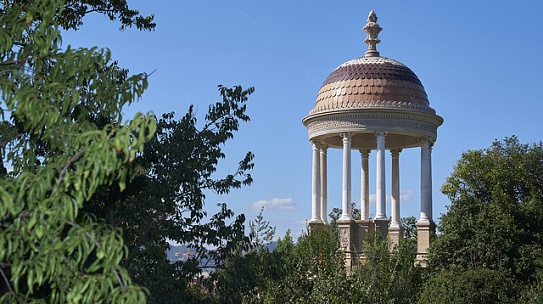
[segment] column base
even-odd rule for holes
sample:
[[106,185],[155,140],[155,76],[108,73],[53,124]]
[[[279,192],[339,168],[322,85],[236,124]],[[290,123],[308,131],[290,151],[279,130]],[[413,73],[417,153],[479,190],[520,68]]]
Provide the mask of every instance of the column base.
[[350,217],[341,217],[336,221],[340,222],[339,221],[345,222],[354,220],[353,218],[349,216]]
[[423,267],[427,267],[427,252],[430,245],[435,235],[435,223],[430,220],[420,220],[416,223],[417,231],[417,252],[416,263]]
[[314,221],[316,222],[309,222],[308,227],[309,225],[309,230],[310,234],[313,229],[317,229],[324,228],[325,224],[321,221],[320,222]]

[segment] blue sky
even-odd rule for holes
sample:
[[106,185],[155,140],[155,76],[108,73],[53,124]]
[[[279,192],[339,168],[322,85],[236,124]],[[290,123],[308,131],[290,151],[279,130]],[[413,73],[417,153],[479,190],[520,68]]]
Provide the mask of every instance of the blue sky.
[[[121,66],[128,68],[132,73],[157,71],[151,76],[149,88],[142,99],[125,111],[127,118],[139,111],[159,114],[174,111],[180,116],[194,103],[202,120],[209,104],[218,100],[217,84],[255,86],[256,91],[250,98],[248,109],[251,121],[245,124],[226,147],[227,158],[219,167],[219,173],[231,173],[248,150],[255,154],[254,184],[225,196],[208,195],[207,206],[212,213],[217,202],[224,201],[237,213],[245,213],[248,219],[255,219],[261,205],[265,205],[265,218],[277,227],[277,236],[283,236],[288,228],[298,235],[311,215],[311,147],[301,120],[313,107],[321,84],[334,69],[344,62],[364,55],[366,48],[362,28],[370,11],[375,9],[382,29],[378,49],[383,57],[395,59],[409,66],[422,81],[432,106],[445,121],[438,131],[438,138],[433,150],[433,184],[434,218],[445,212],[450,201],[439,191],[463,151],[488,147],[493,140],[516,134],[525,144],[543,140],[543,97],[537,90],[543,88],[543,24],[541,20],[543,1],[410,1],[400,0],[378,1],[244,1],[238,0],[208,1],[129,1],[130,6],[155,15],[157,26],[154,32],[141,32],[134,29],[118,30],[119,24],[99,15],[87,17],[81,31],[64,34],[64,45],[108,47]],[[419,185],[420,149],[408,149],[400,154],[401,216],[419,215]],[[328,169],[329,209],[341,206],[341,150],[329,150]],[[358,154],[353,152],[353,201],[360,202],[360,162]],[[387,187],[390,194],[390,156],[387,152]],[[370,157],[370,171],[375,171],[375,152]],[[375,178],[370,177],[370,194],[375,192]],[[388,201],[387,216],[391,212]]]

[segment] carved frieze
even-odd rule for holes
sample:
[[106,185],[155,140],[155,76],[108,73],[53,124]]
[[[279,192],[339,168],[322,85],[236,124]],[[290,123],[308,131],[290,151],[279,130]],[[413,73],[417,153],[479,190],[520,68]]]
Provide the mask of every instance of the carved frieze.
[[341,249],[345,250],[349,250],[350,242],[350,228],[346,227],[348,228],[339,228],[339,237],[340,245]]
[[339,129],[351,128],[354,130],[358,128],[372,130],[372,129],[393,128],[401,128],[413,132],[421,131],[424,133],[435,133],[437,129],[437,125],[432,123],[432,119],[426,119],[423,117],[414,115],[390,114],[355,114],[351,115],[333,115],[326,117],[318,118],[310,121],[307,125],[310,137],[314,134],[329,131],[333,132]]

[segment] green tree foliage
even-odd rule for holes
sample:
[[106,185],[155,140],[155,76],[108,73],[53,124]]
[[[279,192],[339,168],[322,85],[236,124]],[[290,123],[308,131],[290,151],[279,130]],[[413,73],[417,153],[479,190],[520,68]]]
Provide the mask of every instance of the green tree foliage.
[[[0,287],[0,302],[21,303],[36,301],[59,302],[98,302],[132,303],[145,301],[144,291],[131,283],[127,270],[120,265],[127,253],[120,231],[91,216],[81,216],[81,209],[101,185],[117,185],[122,188],[133,173],[126,165],[134,161],[154,132],[155,124],[153,119],[139,114],[129,123],[122,124],[121,108],[140,97],[147,85],[147,75],[141,74],[129,77],[112,62],[109,50],[89,49],[61,49],[58,15],[63,12],[64,2],[59,0],[28,1],[24,6],[3,1],[0,12],[0,92],[0,156],[14,169],[9,174],[3,165],[0,180]],[[100,116],[111,122],[103,125],[95,122]]]
[[[104,220],[112,226],[122,228],[125,241],[129,249],[129,254],[122,262],[128,269],[134,281],[150,290],[149,302],[161,302],[196,301],[188,287],[203,270],[223,269],[226,256],[239,249],[244,250],[248,248],[249,238],[245,236],[244,215],[234,216],[233,212],[223,203],[219,204],[219,212],[209,216],[205,210],[206,191],[224,195],[234,189],[251,184],[252,178],[248,171],[253,168],[253,154],[249,152],[240,162],[236,171],[221,178],[214,177],[219,161],[224,158],[223,147],[238,129],[240,123],[250,120],[245,112],[248,96],[255,90],[251,87],[245,90],[238,86],[231,88],[219,86],[221,100],[210,106],[203,122],[199,124],[192,105],[182,118],[175,120],[174,113],[165,114],[158,121],[155,135],[131,166],[140,168],[139,174],[131,181],[127,181],[126,192],[115,186],[103,187],[85,208],[86,212]],[[197,252],[186,260],[170,263],[165,254],[171,241],[184,245],[188,245]]]
[[[341,217],[342,213],[342,209],[336,207],[332,209],[332,210],[329,214],[329,215],[331,219],[330,224],[334,227],[336,227],[336,223],[339,218]],[[351,214],[352,218],[356,220],[360,220],[361,218],[361,212],[359,208],[356,208],[356,204],[355,202],[351,202]]]
[[[477,302],[487,303],[515,301],[539,290],[536,272],[538,267],[537,260],[542,256],[543,228],[540,224],[543,219],[543,144],[521,144],[515,136],[501,141],[496,141],[487,149],[466,152],[458,162],[454,171],[441,189],[452,201],[447,213],[442,216],[439,226],[440,235],[431,245],[429,255],[429,264],[435,276],[425,288],[424,299],[432,299],[437,304],[442,299],[461,298],[457,303],[468,302],[478,295]],[[448,285],[446,281],[459,273],[463,274]],[[506,282],[518,288],[508,288],[500,282]],[[475,289],[486,289],[475,293]],[[496,291],[492,295],[486,291]],[[470,296],[471,291],[476,294]]]
[[295,244],[288,233],[284,239],[280,239],[277,245],[277,251],[280,255],[280,264],[281,272],[276,280],[268,281],[266,285],[268,289],[263,298],[263,303],[417,303],[423,282],[423,269],[414,265],[414,254],[416,250],[416,244],[409,240],[402,241],[395,249],[391,251],[388,242],[377,234],[372,236],[367,240],[365,255],[361,263],[354,262],[355,267],[347,272],[345,265],[345,254],[340,250],[336,230],[314,229],[311,233],[302,235]]
[[257,216],[255,220],[249,222],[250,232],[249,236],[251,240],[252,246],[257,249],[261,249],[272,242],[276,231],[276,227],[270,225],[269,221],[265,220],[263,215],[264,207],[262,207],[260,212],[258,216]]
[[376,233],[367,239],[364,255],[365,261],[355,269],[354,269],[349,278],[353,287],[350,297],[351,301],[345,303],[417,303],[423,281],[423,270],[414,263],[416,248],[416,241],[407,239],[401,239],[399,243],[391,251],[389,242],[382,238],[381,234]]
[[440,221],[439,230],[441,234],[431,246],[429,260],[432,267],[440,269],[454,265],[468,268],[472,267],[499,270],[524,282],[530,282],[535,278],[538,258],[542,255],[543,231],[543,185],[543,143],[529,145],[520,143],[516,137],[494,142],[490,148],[466,152],[458,162],[454,171],[441,189],[451,200],[451,205]]
[[416,239],[417,235],[416,224],[417,219],[413,216],[407,216],[409,217],[405,217],[401,218],[401,224],[404,229],[404,238],[409,239]]
[[348,292],[347,276],[344,265],[344,254],[339,249],[339,243],[336,231],[325,229],[314,229],[311,233],[302,235],[295,244],[288,233],[283,239],[278,240],[277,252],[281,254],[281,264],[283,277],[270,283],[264,298],[264,303],[345,303],[345,296]]
[[226,258],[224,268],[214,273],[208,283],[213,286],[211,289],[217,303],[262,303],[262,295],[265,294],[270,282],[281,280],[285,276],[281,262],[281,253],[276,250],[270,251],[266,245],[270,244],[275,234],[275,227],[270,226],[269,222],[263,218],[263,207],[257,218],[249,223],[251,244],[249,250],[243,250],[240,248]]
[[437,304],[444,303],[456,304],[473,303],[487,304],[508,303],[531,303],[529,302],[520,302],[511,296],[519,286],[517,282],[502,271],[483,268],[473,268],[465,269],[453,267],[442,271],[431,277],[424,287],[419,303]]
[[[252,182],[251,176],[246,172],[252,168],[252,154],[248,153],[234,173],[221,178],[213,177],[219,161],[225,157],[222,147],[238,129],[240,121],[248,121],[249,117],[245,114],[247,97],[255,89],[229,88],[218,86],[222,100],[209,107],[203,125],[197,119],[193,107],[179,120],[174,119],[174,112],[165,114],[157,121],[155,134],[141,152],[141,143],[131,140],[120,143],[134,142],[136,148],[130,148],[130,160],[118,165],[115,178],[119,183],[107,182],[94,186],[84,200],[90,200],[78,210],[76,221],[83,221],[87,218],[98,218],[98,222],[107,224],[118,231],[122,228],[124,242],[128,247],[128,253],[123,255],[121,262],[136,283],[147,287],[150,292],[148,300],[156,302],[191,300],[193,295],[202,296],[198,289],[189,288],[202,269],[224,268],[225,257],[238,247],[248,246],[249,239],[244,235],[244,216],[240,215],[235,218],[233,212],[221,203],[217,214],[209,215],[204,211],[205,192],[223,194]],[[86,14],[95,12],[103,14],[113,20],[119,20],[122,28],[134,26],[140,29],[149,30],[154,29],[153,16],[144,17],[136,10],[129,9],[126,0],[93,1],[79,0],[67,0],[37,9],[34,2],[25,0],[5,0],[1,11],[31,15],[31,21],[21,19],[22,23],[29,22],[36,26],[46,19],[63,29],[79,29]],[[109,51],[91,50],[107,57],[108,66],[85,70],[85,78],[75,74],[66,76],[77,77],[82,81],[80,92],[83,101],[68,115],[80,124],[90,123],[97,130],[110,128],[110,136],[118,135],[121,121],[120,111],[122,104],[111,111],[94,99],[107,100],[117,92],[104,86],[104,91],[100,91],[100,81],[115,80],[120,84],[132,82],[134,87],[132,94],[137,98],[147,84],[145,75],[138,75],[141,79],[127,77],[127,72],[109,60]],[[172,263],[166,258],[165,251],[169,247],[168,240],[191,245],[196,254],[191,255],[188,260]],[[37,162],[47,160],[53,155],[48,141],[40,139],[35,141],[34,150]],[[20,135],[15,117],[12,123],[15,127],[6,122],[2,135],[18,139]],[[132,130],[126,133],[133,137],[138,135],[136,121]],[[66,64],[78,62],[80,54],[76,54],[74,59],[68,58]],[[46,80],[55,84],[55,74]],[[54,153],[64,153],[63,149],[55,148]],[[2,164],[0,172],[8,173]],[[130,98],[123,96],[123,101]],[[79,189],[88,187],[84,184]]]
[[[121,23],[121,29],[134,26],[141,30],[153,30],[156,25],[153,21],[155,15],[144,16],[137,10],[129,8],[126,0],[66,0],[62,3],[57,4],[56,11],[53,17],[55,22],[64,29],[70,29],[77,30],[83,23],[83,18],[90,13],[99,13],[105,15],[111,20],[119,20]],[[23,12],[32,12],[33,16],[33,20],[39,21],[46,20],[48,12],[42,11],[33,11],[35,1],[31,0],[2,0],[2,10],[6,11],[8,10],[17,9]]]

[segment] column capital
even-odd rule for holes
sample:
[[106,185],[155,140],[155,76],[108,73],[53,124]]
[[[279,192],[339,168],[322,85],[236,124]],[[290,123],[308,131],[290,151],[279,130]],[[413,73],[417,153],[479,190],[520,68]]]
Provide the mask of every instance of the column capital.
[[329,146],[328,144],[323,141],[321,141],[318,143],[318,147],[321,151],[321,153],[326,153]]
[[360,155],[361,153],[362,158],[368,158],[370,154],[371,150],[372,149],[363,148],[365,149],[359,149]]
[[343,132],[338,135],[342,138],[343,142],[344,141],[351,138],[351,132]]
[[390,149],[391,154],[392,158],[399,158],[399,155],[401,151],[402,153],[402,149],[400,148],[392,148],[394,149]]
[[322,153],[324,152],[325,154],[328,147],[329,147],[328,144],[327,144],[321,140],[312,140],[310,141],[314,149],[319,149]]
[[385,137],[387,136],[387,132],[385,131],[375,131],[374,135],[378,138],[379,137]]
[[430,147],[433,146],[433,145],[436,140],[435,138],[427,136],[419,138],[419,142],[421,146],[427,143],[430,144]]

